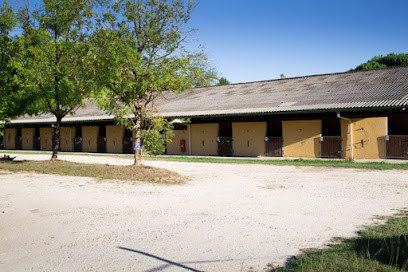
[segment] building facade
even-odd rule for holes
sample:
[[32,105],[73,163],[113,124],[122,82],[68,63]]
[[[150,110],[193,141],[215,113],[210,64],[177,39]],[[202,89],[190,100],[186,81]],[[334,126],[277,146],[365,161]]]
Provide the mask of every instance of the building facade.
[[[251,157],[262,156],[285,157],[328,158],[362,159],[408,158],[408,66],[388,69],[320,75],[295,78],[200,88],[180,95],[164,93],[159,102],[159,109],[162,115],[171,120],[179,118],[188,118],[192,121],[188,123],[174,123],[174,137],[172,143],[167,146],[166,153],[172,155],[246,156]],[[99,110],[92,101],[87,101],[87,108],[78,110],[75,115],[64,118],[61,133],[61,151],[124,153],[133,153],[133,140],[132,133],[115,124],[112,117]],[[51,150],[54,119],[50,116],[35,116],[16,119],[7,124],[4,133],[4,149],[41,150]]]

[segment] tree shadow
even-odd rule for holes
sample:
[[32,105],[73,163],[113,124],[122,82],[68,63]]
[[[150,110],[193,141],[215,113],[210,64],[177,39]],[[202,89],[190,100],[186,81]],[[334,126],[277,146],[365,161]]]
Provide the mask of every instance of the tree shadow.
[[215,260],[194,261],[190,262],[184,262],[184,264],[175,262],[155,255],[138,250],[122,247],[117,247],[120,249],[143,255],[163,262],[167,264],[165,264],[145,271],[146,272],[152,272],[161,271],[172,266],[175,266],[189,271],[198,272],[202,272],[202,270],[198,270],[194,268],[184,265],[186,264],[212,263],[229,261],[233,261],[235,259]]
[[390,237],[375,239],[359,238],[355,240],[356,247],[355,248],[356,252],[361,256],[367,258],[371,260],[375,260],[386,265],[394,266],[399,269],[408,269],[408,235],[401,235],[399,236]]
[[[197,272],[201,272],[201,271],[184,265],[173,261],[162,258],[158,256],[141,251],[123,247],[117,247],[120,249],[143,255],[149,257],[153,258],[157,260],[165,262],[170,265],[185,269],[189,271]],[[154,271],[155,270],[148,270],[150,271]],[[164,266],[162,269],[165,268]],[[158,270],[157,270],[156,271],[160,271]]]

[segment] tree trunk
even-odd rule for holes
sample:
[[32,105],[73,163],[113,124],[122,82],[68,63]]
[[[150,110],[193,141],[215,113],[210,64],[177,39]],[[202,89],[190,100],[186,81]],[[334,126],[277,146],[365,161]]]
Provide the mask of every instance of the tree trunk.
[[140,115],[137,114],[136,117],[136,123],[134,127],[134,147],[133,145],[134,151],[134,164],[135,166],[139,166],[142,165],[141,145],[141,120]]
[[57,160],[57,154],[60,148],[60,131],[62,119],[63,118],[57,117],[57,121],[55,126],[54,127],[53,138],[53,142],[52,147],[53,151],[51,159],[52,160],[54,161]]

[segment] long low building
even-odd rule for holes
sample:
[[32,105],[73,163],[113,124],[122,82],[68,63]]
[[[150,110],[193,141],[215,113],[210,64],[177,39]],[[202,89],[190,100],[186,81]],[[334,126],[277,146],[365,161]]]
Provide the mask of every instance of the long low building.
[[[363,159],[408,158],[408,66],[384,69],[317,75],[283,79],[198,88],[193,91],[180,94],[166,93],[159,98],[157,106],[161,114],[166,118],[173,120],[189,118],[189,123],[174,122],[174,134],[173,142],[167,146],[167,154],[182,155],[257,156]],[[72,116],[64,117],[61,133],[61,151],[124,153],[131,153],[133,149],[132,133],[115,124],[113,117],[98,109],[92,101],[87,101],[87,107],[79,110]],[[4,149],[43,150],[51,150],[54,118],[48,114],[39,116],[23,117],[13,120],[5,126],[4,141]]]

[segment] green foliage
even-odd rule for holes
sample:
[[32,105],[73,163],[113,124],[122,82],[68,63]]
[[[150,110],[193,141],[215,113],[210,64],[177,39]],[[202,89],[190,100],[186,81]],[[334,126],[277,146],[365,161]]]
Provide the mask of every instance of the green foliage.
[[[1,90],[8,95],[5,103],[0,103],[7,112],[6,116],[15,116],[23,114],[53,114],[57,120],[54,132],[53,145],[54,153],[52,158],[56,160],[56,155],[59,148],[60,138],[59,129],[62,118],[75,112],[77,108],[83,106],[83,100],[95,87],[89,68],[93,61],[95,55],[88,41],[89,35],[95,23],[92,0],[43,0],[41,7],[37,10],[33,10],[27,5],[16,12],[8,8],[2,10],[0,20],[12,20],[9,18],[16,18],[16,23],[0,23],[0,28],[5,29],[17,26],[16,36],[12,38],[8,35],[8,51],[4,53],[8,58],[6,73],[0,80],[5,83],[7,90]],[[14,15],[4,15],[9,13]]]
[[310,250],[290,260],[287,267],[274,269],[272,271],[350,271],[404,271],[408,270],[408,216],[406,212],[401,215],[390,218],[386,224],[367,228],[361,231],[361,235],[356,239],[343,239],[340,244],[331,245],[328,249]]
[[[119,123],[135,131],[135,142],[140,142],[140,137],[146,137],[142,142],[144,149],[154,153],[160,153],[164,148],[151,148],[152,138],[157,138],[164,126],[152,127],[148,133],[141,131],[145,120],[158,124],[152,116],[151,112],[155,112],[154,102],[163,92],[174,92],[178,93],[189,90],[198,85],[205,86],[211,79],[211,69],[205,69],[207,61],[205,54],[200,50],[191,52],[184,47],[194,31],[188,27],[187,23],[190,19],[194,6],[193,1],[175,0],[119,0],[109,4],[103,17],[99,22],[99,29],[93,34],[92,42],[98,49],[98,56],[95,63],[95,78],[102,90],[97,96],[100,106],[115,116]],[[135,163],[137,163],[137,156],[136,151],[135,156]],[[163,143],[159,139],[157,143]]]
[[280,79],[286,79],[286,77],[283,73],[281,74],[280,75]]
[[374,57],[370,60],[365,63],[359,65],[353,70],[366,70],[383,68],[395,66],[407,66],[408,64],[408,54],[402,53],[398,54],[394,53],[392,53],[385,56],[380,55]]
[[34,95],[32,106],[34,107],[37,113],[50,113],[58,118],[62,118],[73,112],[82,105],[82,100],[86,94],[90,92],[93,83],[85,76],[89,61],[89,46],[86,41],[87,35],[86,33],[91,24],[91,19],[93,15],[91,2],[87,0],[43,0],[42,9],[33,11],[28,10],[19,12],[32,16],[27,27],[22,15],[20,19],[20,26],[25,29],[24,33],[16,38],[19,46],[19,54],[15,64],[18,70],[18,79],[22,81],[26,94]]
[[219,81],[217,85],[220,85],[218,86],[223,85],[227,85],[231,83],[224,77],[220,77],[222,78],[219,78]]
[[272,159],[264,160],[245,158],[236,159],[232,158],[219,158],[197,157],[192,157],[173,156],[169,157],[162,157],[158,160],[180,161],[185,162],[208,163],[222,163],[245,164],[253,164],[276,165],[286,165],[303,166],[326,167],[365,169],[388,170],[394,169],[403,170],[408,170],[408,163],[396,163],[374,162],[357,162],[346,160],[324,160],[316,159],[312,160],[308,159],[290,159],[280,160]]
[[171,143],[174,135],[172,123],[158,115],[156,115],[147,121],[145,120],[142,132],[141,133],[141,143],[143,147],[143,152],[148,155],[159,155],[165,153],[165,146]]
[[16,25],[16,16],[10,4],[6,1],[1,4],[0,10],[0,97],[1,95],[0,104],[0,120],[5,120],[13,114],[8,110],[10,102],[12,102],[11,91],[12,72],[9,66],[12,59],[13,52],[12,45],[13,40],[10,36],[10,32],[13,30]]

